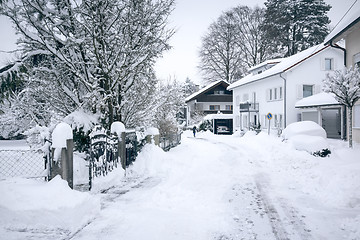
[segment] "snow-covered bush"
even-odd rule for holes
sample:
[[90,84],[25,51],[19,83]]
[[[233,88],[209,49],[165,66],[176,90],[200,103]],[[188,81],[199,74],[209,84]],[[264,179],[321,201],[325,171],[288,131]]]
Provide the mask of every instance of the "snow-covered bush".
[[326,132],[321,126],[314,122],[310,121],[301,121],[303,122],[298,122],[290,124],[284,129],[282,133],[282,137],[294,146],[298,150],[302,150],[306,151],[315,156],[325,157],[329,155],[331,152],[329,148],[329,145],[326,139]]
[[209,120],[206,120],[202,121],[199,127],[199,130],[202,131],[208,131],[208,130],[212,132],[213,132],[213,126],[211,121]]

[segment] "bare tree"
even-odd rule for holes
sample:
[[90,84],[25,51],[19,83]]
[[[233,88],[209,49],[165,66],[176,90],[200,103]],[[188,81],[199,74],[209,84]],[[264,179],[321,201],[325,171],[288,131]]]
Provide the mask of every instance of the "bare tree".
[[233,82],[244,76],[247,72],[248,68],[260,63],[271,57],[270,52],[269,42],[265,41],[261,26],[263,25],[265,10],[258,7],[252,9],[246,6],[238,6],[224,13],[209,27],[208,32],[203,38],[200,53],[200,63],[199,67],[206,83],[220,80],[224,80],[229,82]]
[[231,13],[227,12],[220,16],[217,21],[211,24],[206,35],[202,38],[202,46],[200,52],[200,63],[199,67],[203,75],[206,84],[207,83],[222,80],[229,82],[233,82],[236,78],[240,76],[242,72],[242,61],[237,43],[238,37],[236,34],[236,25],[233,20]]
[[[127,112],[129,93],[139,88],[135,86],[139,81],[143,83],[153,76],[149,75],[153,68],[156,59],[161,56],[164,51],[170,48],[168,41],[174,31],[166,29],[167,19],[174,5],[174,0],[119,0],[115,1],[105,0],[87,0],[79,1],[61,0],[39,1],[21,0],[5,0],[0,2],[0,14],[10,17],[20,35],[19,45],[24,56],[21,60],[23,65],[27,65],[28,71],[24,78],[27,82],[29,97],[41,96],[43,102],[47,102],[47,108],[64,116],[79,108],[89,111],[101,113],[103,124],[107,126],[115,120],[123,121],[130,116],[123,115]],[[40,59],[36,63],[27,64],[35,55]]]
[[355,68],[349,67],[351,68],[346,68],[342,71],[340,70],[336,70],[333,75],[328,75],[324,81],[323,79],[324,87],[324,91],[329,92],[334,94],[336,99],[339,103],[343,104],[347,107],[348,111],[349,135],[348,137],[349,141],[349,147],[352,148],[352,119],[353,107],[360,98],[360,73],[359,68],[355,67]]

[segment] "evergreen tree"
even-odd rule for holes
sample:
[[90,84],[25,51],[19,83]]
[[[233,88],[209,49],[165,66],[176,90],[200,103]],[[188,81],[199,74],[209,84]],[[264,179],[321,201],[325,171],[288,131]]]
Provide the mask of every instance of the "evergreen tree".
[[331,7],[322,0],[267,0],[265,3],[266,8],[265,19],[263,27],[268,41],[273,43],[273,52],[279,52],[284,56],[290,56],[315,45],[320,44],[329,33],[328,25],[330,21],[327,14]]

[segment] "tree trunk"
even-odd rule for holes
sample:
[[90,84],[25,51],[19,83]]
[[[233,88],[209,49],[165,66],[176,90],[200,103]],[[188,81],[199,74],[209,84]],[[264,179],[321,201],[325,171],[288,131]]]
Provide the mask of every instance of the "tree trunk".
[[353,147],[352,140],[352,113],[353,107],[351,106],[348,107],[349,113],[349,121],[348,119],[349,125],[349,131],[348,129],[349,135],[348,139],[349,141],[349,148],[352,148]]

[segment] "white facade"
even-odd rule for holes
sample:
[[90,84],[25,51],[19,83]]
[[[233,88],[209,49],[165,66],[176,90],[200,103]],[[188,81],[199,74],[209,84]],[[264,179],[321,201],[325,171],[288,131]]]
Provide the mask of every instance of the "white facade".
[[[307,110],[300,110],[295,108],[296,102],[304,97],[312,95],[320,92],[322,88],[322,80],[325,79],[326,75],[335,69],[342,69],[343,54],[341,50],[330,47],[316,46],[288,58],[283,59],[273,67],[262,72],[255,69],[251,74],[230,85],[228,89],[233,91],[234,116],[234,129],[238,130],[247,128],[252,124],[256,124],[260,123],[262,128],[267,128],[269,123],[266,117],[267,113],[271,113],[273,117],[270,122],[271,128],[278,128],[282,129],[291,123],[301,120],[301,113]],[[258,103],[258,112],[252,112],[240,113],[240,103],[247,102],[254,103]]]

